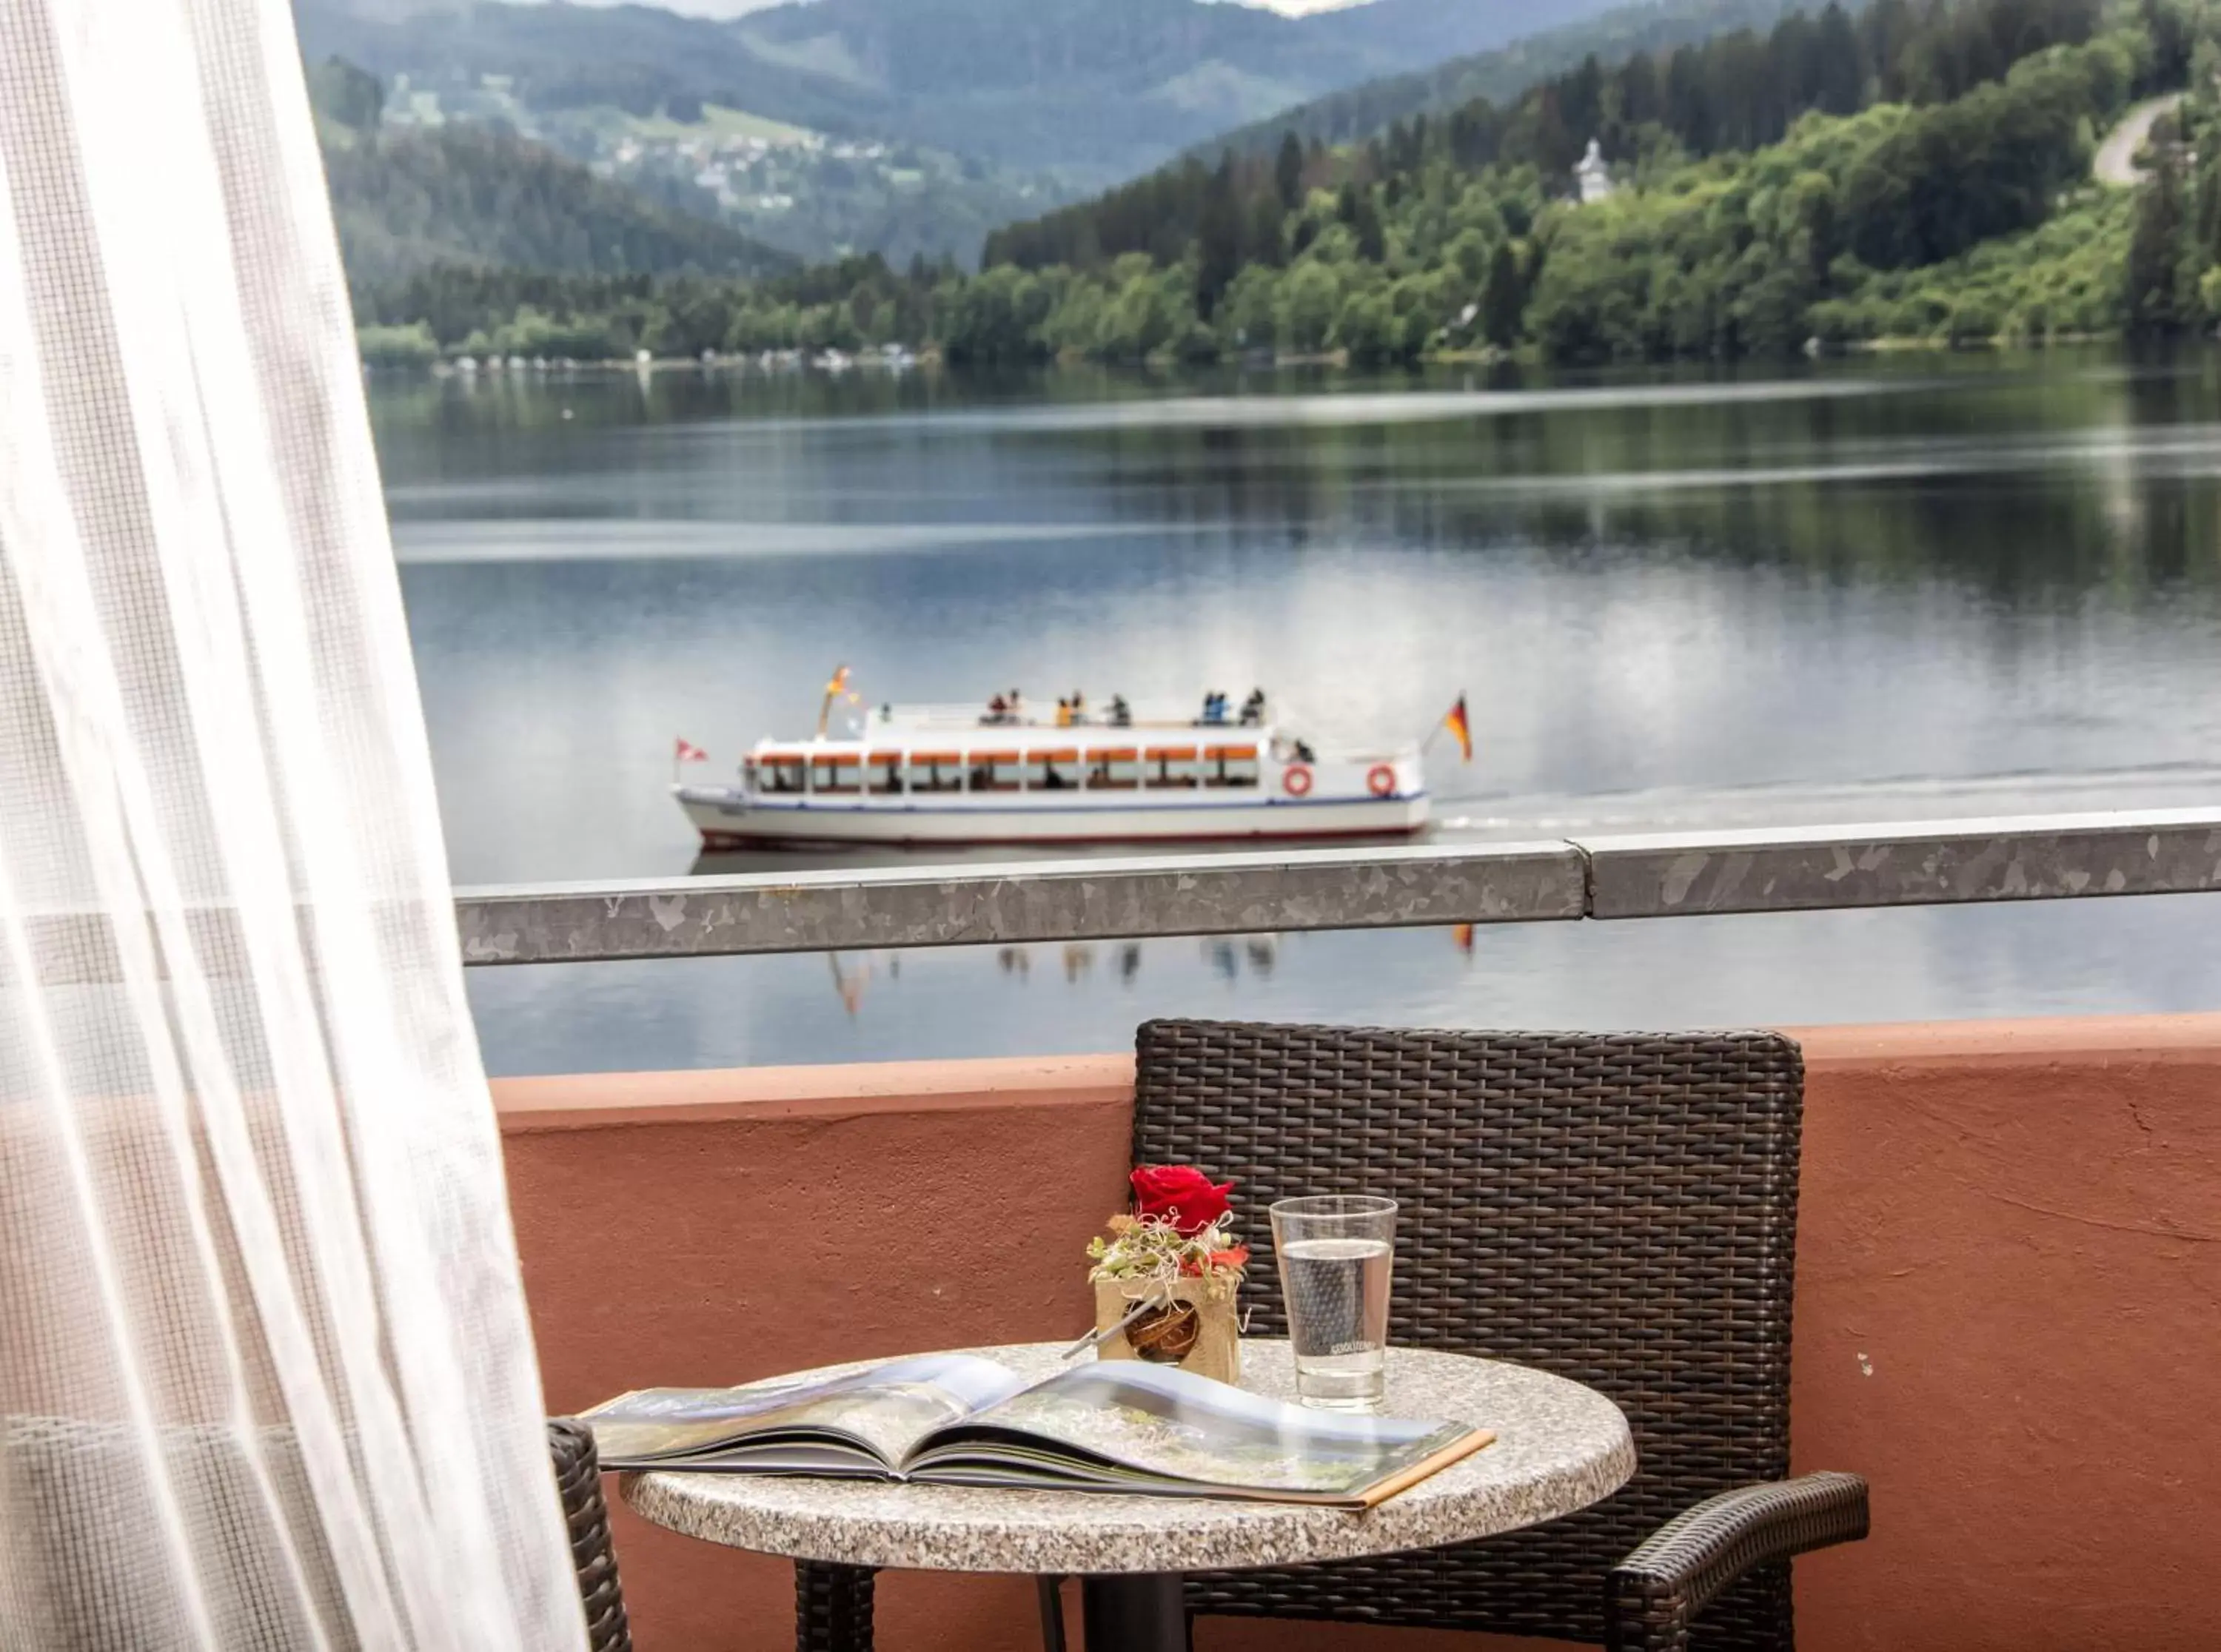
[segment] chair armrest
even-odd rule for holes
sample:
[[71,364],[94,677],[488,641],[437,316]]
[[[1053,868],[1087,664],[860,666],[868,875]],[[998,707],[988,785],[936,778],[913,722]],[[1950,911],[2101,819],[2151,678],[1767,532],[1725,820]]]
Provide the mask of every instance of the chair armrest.
[[1709,1498],[1667,1523],[1611,1570],[1606,1586],[1607,1647],[1613,1652],[1680,1652],[1687,1646],[1690,1624],[1706,1604],[1753,1567],[1822,1547],[1865,1538],[1869,1530],[1868,1486],[1859,1475],[1819,1472],[1789,1481],[1742,1487]]

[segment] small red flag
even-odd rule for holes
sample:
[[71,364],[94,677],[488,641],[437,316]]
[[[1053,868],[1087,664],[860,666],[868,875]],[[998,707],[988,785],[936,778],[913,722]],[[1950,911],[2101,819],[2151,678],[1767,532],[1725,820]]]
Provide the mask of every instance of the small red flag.
[[674,760],[680,763],[709,761],[709,755],[704,749],[695,746],[682,737],[676,739]]

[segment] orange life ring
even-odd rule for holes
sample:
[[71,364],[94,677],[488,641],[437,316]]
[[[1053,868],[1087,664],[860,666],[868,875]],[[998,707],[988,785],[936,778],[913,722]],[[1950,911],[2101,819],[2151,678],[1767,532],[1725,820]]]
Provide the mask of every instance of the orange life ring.
[[1387,798],[1396,790],[1396,776],[1392,767],[1385,763],[1373,765],[1368,773],[1367,787],[1374,797]]
[[1302,763],[1290,764],[1284,772],[1283,782],[1284,789],[1289,796],[1299,798],[1307,795],[1312,789],[1313,778],[1311,770]]

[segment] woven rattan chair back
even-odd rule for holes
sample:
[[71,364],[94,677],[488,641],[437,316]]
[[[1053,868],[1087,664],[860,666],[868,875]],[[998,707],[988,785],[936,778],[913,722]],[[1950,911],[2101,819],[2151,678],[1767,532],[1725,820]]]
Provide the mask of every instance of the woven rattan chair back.
[[[1514,1360],[1571,1377],[1610,1395],[1629,1415],[1642,1464],[1632,1482],[1605,1504],[1564,1520],[1475,1544],[1368,1561],[1203,1576],[1190,1584],[1199,1612],[1369,1621],[1602,1641],[1605,1579],[1609,1568],[1666,1520],[1711,1493],[1787,1472],[1790,1332],[1802,1087],[1799,1050],[1778,1034],[1569,1035],[1393,1031],[1163,1020],[1140,1028],[1134,1137],[1136,1163],[1189,1163],[1240,1182],[1235,1206],[1254,1256],[1242,1294],[1253,1335],[1285,1334],[1286,1322],[1266,1209],[1275,1199],[1326,1191],[1380,1194],[1399,1200],[1391,1335],[1398,1343]],[[1786,1563],[1754,1571],[1707,1609],[1692,1644],[1706,1652],[1782,1652],[1792,1644]]]
[[547,1422],[549,1446],[586,1622],[590,1652],[631,1652],[633,1643],[616,1559],[593,1435],[587,1427],[572,1419],[560,1418]]

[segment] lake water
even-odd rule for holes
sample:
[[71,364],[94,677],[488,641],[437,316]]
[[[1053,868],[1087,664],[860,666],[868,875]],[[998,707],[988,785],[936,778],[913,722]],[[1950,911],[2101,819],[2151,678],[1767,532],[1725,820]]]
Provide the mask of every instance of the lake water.
[[[456,881],[479,883],[829,863],[794,854],[704,861],[666,792],[674,736],[706,746],[723,772],[760,734],[805,731],[829,669],[846,660],[867,698],[983,700],[998,688],[1152,698],[1261,685],[1326,740],[1421,735],[1464,690],[1479,751],[1469,768],[1438,744],[1430,775],[1446,833],[1511,838],[1604,828],[1895,819],[2221,801],[2221,355],[2137,365],[2105,355],[1905,358],[1833,365],[1796,377],[1512,383],[1454,373],[1380,382],[1289,375],[1161,382],[1067,373],[1009,381],[737,374],[379,381],[372,395]],[[2221,1002],[2221,906],[2183,899],[1483,929],[1468,954],[1436,931],[471,971],[490,1064],[513,1072],[1110,1049],[1155,1013],[1511,1025],[1724,1025],[2212,1007]]]

